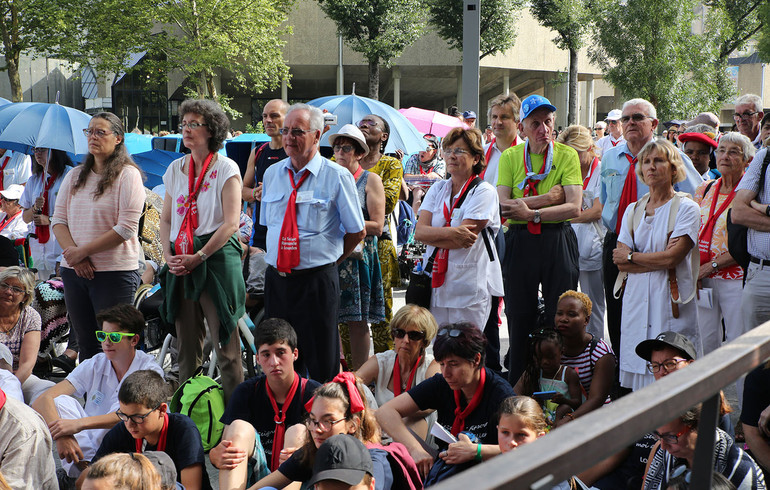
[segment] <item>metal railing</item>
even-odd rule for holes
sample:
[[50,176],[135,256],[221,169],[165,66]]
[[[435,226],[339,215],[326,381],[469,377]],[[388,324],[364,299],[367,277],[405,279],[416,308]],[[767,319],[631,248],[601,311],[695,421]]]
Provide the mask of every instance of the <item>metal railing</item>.
[[690,488],[710,489],[713,466],[713,449],[719,406],[719,391],[765,361],[770,357],[770,322],[766,322],[713,352],[697,360],[685,369],[677,371],[643,389],[628,395],[611,404],[594,411],[554,431],[532,443],[473,467],[435,486],[436,490],[525,489],[545,490],[581,472],[629,446],[645,434],[666,424],[700,402],[704,402],[699,427]]

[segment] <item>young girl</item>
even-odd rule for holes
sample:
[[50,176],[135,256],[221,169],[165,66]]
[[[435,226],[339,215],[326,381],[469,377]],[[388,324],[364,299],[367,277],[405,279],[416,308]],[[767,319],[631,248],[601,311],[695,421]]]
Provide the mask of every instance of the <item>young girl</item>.
[[556,426],[565,415],[572,412],[580,406],[582,400],[581,395],[580,381],[577,372],[571,367],[560,364],[563,351],[563,341],[560,333],[551,328],[543,328],[535,331],[529,335],[528,352],[528,364],[524,372],[514,387],[514,392],[520,395],[532,396],[536,392],[556,391],[556,394],[542,401],[547,421],[550,426]]

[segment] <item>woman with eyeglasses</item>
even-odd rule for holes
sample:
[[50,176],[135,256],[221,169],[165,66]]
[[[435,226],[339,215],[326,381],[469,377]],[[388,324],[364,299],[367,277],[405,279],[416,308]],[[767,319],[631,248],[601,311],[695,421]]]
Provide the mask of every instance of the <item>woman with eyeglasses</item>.
[[[368,386],[375,383],[374,395],[379,407],[440,372],[439,365],[426,350],[436,335],[438,326],[432,314],[426,309],[415,305],[407,304],[395,314],[390,324],[391,331],[395,347],[391,350],[375,354],[355,373]],[[407,419],[406,422],[410,428],[423,438],[427,437],[430,427],[435,420],[435,415],[428,413],[421,413]]]
[[[405,445],[423,476],[427,476],[434,463],[433,457],[424,449],[422,444],[408,429],[403,420],[426,410],[436,410],[438,424],[457,438],[458,442],[450,444],[437,440],[441,450],[438,457],[450,465],[472,464],[492,457],[500,453],[493,419],[503,400],[514,395],[511,385],[484,365],[486,353],[486,337],[477,327],[467,322],[461,322],[442,326],[437,333],[433,348],[434,355],[439,364],[441,372],[407,391],[400,394],[377,410],[376,417],[383,430],[395,440]],[[480,441],[474,444],[468,436],[461,432],[468,432]]]
[[[698,245],[700,257],[699,281],[700,295],[710,301],[711,305],[704,303],[698,305],[698,320],[700,324],[704,355],[720,347],[723,342],[722,327],[724,323],[724,343],[733,340],[747,331],[744,325],[740,308],[743,288],[743,270],[735,261],[728,251],[727,215],[732,206],[737,186],[756,151],[750,140],[745,136],[737,132],[723,134],[715,152],[718,170],[721,174],[720,178],[703,183],[696,191],[695,200],[700,206],[701,224],[698,237]],[[739,398],[742,393],[742,383],[739,383]]]
[[220,105],[214,101],[189,99],[179,106],[180,127],[184,144],[192,152],[171,163],[163,177],[166,192],[161,217],[160,232],[166,264],[159,273],[165,299],[160,312],[165,321],[176,326],[180,384],[187,380],[203,362],[203,347],[207,324],[222,376],[222,383],[226,401],[243,378],[237,322],[245,312],[245,284],[242,276],[240,258],[243,250],[236,233],[239,227],[242,183],[239,168],[235,162],[218,152],[226,138],[230,123]]
[[[93,333],[97,330],[96,312],[119,303],[131,304],[139,282],[138,263],[142,250],[137,237],[139,219],[144,205],[143,175],[129,154],[124,143],[124,130],[120,119],[112,113],[104,112],[93,116],[86,131],[89,151],[83,163],[64,177],[57,199],[51,227],[62,250],[61,276],[64,283],[64,294],[72,332],[77,335],[80,361],[87,359],[102,351]],[[38,240],[46,238],[46,232],[39,229]],[[46,210],[36,200],[35,209]],[[45,187],[53,186],[49,177]]]
[[385,310],[382,278],[377,246],[378,237],[382,234],[385,217],[385,193],[381,178],[376,174],[363,169],[359,163],[369,150],[365,138],[359,129],[351,124],[346,124],[336,133],[329,136],[328,141],[332,146],[336,163],[350,171],[355,180],[358,199],[365,221],[366,237],[344,261],[338,265],[340,289],[340,301],[338,315],[340,334],[348,366],[353,370],[358,369],[368,358],[370,341],[369,324],[385,321]]
[[442,140],[447,170],[452,178],[437,182],[428,191],[423,200],[414,238],[428,245],[422,262],[423,270],[431,274],[432,291],[430,309],[439,324],[466,321],[483,330],[490,313],[492,296],[503,296],[502,272],[495,244],[495,237],[500,227],[499,201],[495,188],[478,176],[484,168],[482,136],[478,129],[453,128]]
[[[702,405],[698,404],[677,418],[654,431],[653,436],[658,441],[652,448],[649,455],[644,480],[643,490],[666,490],[671,480],[681,474],[692,472],[698,435],[698,428]],[[713,449],[714,471],[723,475],[739,490],[760,490],[766,488],[763,472],[753,459],[737,445],[727,433],[716,427],[715,443]]]
[[29,403],[41,393],[54,384],[49,381],[40,379],[32,373],[34,367],[36,363],[41,337],[41,318],[38,312],[31,307],[35,282],[34,274],[29,270],[16,266],[12,266],[0,271],[0,343],[4,344],[10,351],[13,359],[12,366],[13,372],[21,386],[25,402]]

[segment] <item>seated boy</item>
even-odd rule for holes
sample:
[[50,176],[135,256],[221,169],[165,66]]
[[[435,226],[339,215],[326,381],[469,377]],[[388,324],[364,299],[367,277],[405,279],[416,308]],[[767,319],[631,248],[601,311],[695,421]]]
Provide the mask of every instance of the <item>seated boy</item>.
[[[98,323],[102,326],[102,330],[95,333],[104,351],[81,363],[63,381],[48,389],[32,403],[32,407],[43,416],[56,443],[58,454],[69,477],[76,478],[92,459],[104,436],[119,420],[115,412],[118,408],[118,392],[125,377],[135,371],[149,369],[163,375],[163,371],[153,357],[137,349],[145,323],[142,314],[131,305],[119,304],[102,311],[97,316]],[[74,397],[81,398],[86,397],[84,408]]]
[[120,408],[116,415],[124,422],[115,425],[105,436],[93,459],[94,462],[107,455],[118,452],[128,453],[150,451],[163,451],[171,457],[177,470],[177,480],[188,490],[208,490],[212,489],[204,463],[204,452],[199,431],[192,420],[183,414],[168,413],[168,388],[163,378],[156,372],[149,370],[142,370],[127,376],[120,389],[118,396]]
[[281,319],[267,319],[260,324],[256,334],[257,360],[264,374],[246,380],[236,388],[221,420],[225,425],[222,441],[210,451],[209,457],[213,465],[219,469],[220,488],[245,488],[250,475],[255,482],[260,475],[259,467],[254,474],[254,466],[259,460],[259,452],[263,449],[269,469],[273,471],[278,467],[286,429],[293,425],[302,423],[306,415],[305,404],[312,396],[319,383],[301,378],[294,370],[294,362],[298,356],[296,333],[289,323]]

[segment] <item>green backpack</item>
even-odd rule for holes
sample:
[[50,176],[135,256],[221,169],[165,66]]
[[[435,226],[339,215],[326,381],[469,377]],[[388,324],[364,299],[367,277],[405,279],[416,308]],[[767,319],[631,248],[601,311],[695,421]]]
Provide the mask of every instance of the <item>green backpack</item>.
[[170,411],[189,416],[197,427],[200,433],[204,450],[206,453],[218,444],[223,433],[224,425],[220,420],[225,410],[225,405],[223,389],[219,383],[199,372],[181,385],[173,395],[170,406]]

